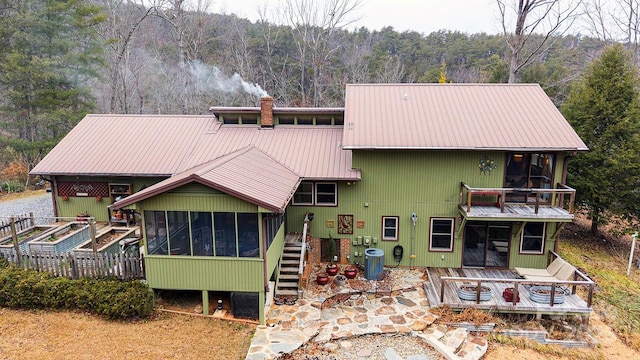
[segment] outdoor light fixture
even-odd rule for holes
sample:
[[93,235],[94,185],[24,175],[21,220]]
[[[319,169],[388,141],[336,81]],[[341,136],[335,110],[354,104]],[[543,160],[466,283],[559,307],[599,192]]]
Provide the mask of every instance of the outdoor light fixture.
[[416,226],[416,224],[418,217],[416,213],[414,211],[411,215],[412,220],[413,224],[413,226]]

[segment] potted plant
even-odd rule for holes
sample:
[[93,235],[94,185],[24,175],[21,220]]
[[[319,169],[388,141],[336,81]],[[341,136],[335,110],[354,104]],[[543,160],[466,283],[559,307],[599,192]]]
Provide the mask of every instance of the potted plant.
[[329,282],[329,278],[328,274],[324,272],[319,272],[321,273],[317,273],[316,277],[316,281],[318,285],[325,285]]
[[356,267],[352,265],[348,265],[344,271],[344,274],[347,279],[354,279],[357,275],[358,271]]
[[330,264],[327,265],[326,270],[327,274],[331,276],[335,276],[338,272],[338,267],[334,263],[335,253],[336,251],[335,242],[331,235],[329,235],[328,252],[329,252],[330,260]]

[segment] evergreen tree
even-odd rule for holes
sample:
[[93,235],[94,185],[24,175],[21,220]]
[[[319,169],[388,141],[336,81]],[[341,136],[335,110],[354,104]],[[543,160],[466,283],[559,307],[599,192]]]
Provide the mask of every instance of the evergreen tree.
[[39,142],[64,136],[86,113],[94,108],[94,101],[86,85],[86,81],[93,75],[92,65],[96,64],[102,56],[93,37],[94,33],[90,26],[103,19],[99,8],[85,3],[79,0],[27,0],[18,2],[11,2],[11,6],[0,7],[0,13],[3,19],[0,25],[0,86],[2,102],[0,104],[0,124],[11,134],[21,139],[33,142]]
[[616,45],[604,50],[600,58],[592,63],[585,74],[584,79],[575,86],[562,108],[562,112],[589,148],[589,152],[579,154],[569,162],[567,182],[577,190],[576,203],[587,206],[592,222],[592,232],[596,233],[599,225],[607,223],[612,217],[630,220],[637,219],[640,199],[638,188],[640,176],[640,122],[639,81],[628,54],[621,45]]

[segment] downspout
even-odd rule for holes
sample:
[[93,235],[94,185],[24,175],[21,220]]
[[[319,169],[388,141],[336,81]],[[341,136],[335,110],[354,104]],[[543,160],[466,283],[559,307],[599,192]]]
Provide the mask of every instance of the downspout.
[[266,246],[267,248],[266,229],[266,218],[262,213],[262,247],[263,269],[263,274],[264,288],[266,293],[270,292],[269,285],[267,274],[268,269],[267,268],[267,251]]

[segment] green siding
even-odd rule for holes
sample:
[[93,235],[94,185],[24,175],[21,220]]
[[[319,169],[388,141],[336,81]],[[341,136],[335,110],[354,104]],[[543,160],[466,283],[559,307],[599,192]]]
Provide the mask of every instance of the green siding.
[[169,193],[164,193],[142,201],[136,205],[139,211],[150,210],[195,211],[243,212],[258,212],[258,207],[255,205],[229,195],[213,191],[194,192],[193,187],[189,187],[187,192],[180,192],[176,191]]
[[267,252],[267,269],[268,279],[273,274],[279,262],[283,251],[285,235],[285,224],[283,224],[278,231],[272,243]]
[[217,291],[233,291],[260,292],[264,291],[263,270],[263,263],[261,259],[209,257],[171,256],[148,256],[144,258],[148,284],[151,288],[160,289],[208,290]]
[[[392,256],[393,247],[399,244],[404,247],[404,255],[400,266],[409,266],[413,238],[415,259],[413,266],[461,267],[462,258],[463,236],[458,212],[460,181],[472,187],[501,188],[504,184],[505,153],[494,151],[429,151],[353,150],[352,155],[353,167],[361,170],[363,181],[348,185],[344,182],[338,183],[338,207],[289,206],[287,210],[288,231],[301,231],[305,212],[309,211],[315,214],[310,231],[314,237],[326,238],[330,236],[353,240],[360,236],[370,236],[378,239],[377,243],[368,246],[384,249],[386,265],[397,265]],[[432,217],[455,218],[454,252],[429,252],[430,221]],[[381,241],[383,216],[399,216],[399,241]],[[546,255],[518,255],[519,239],[513,239],[510,267],[521,263],[542,265],[546,260]],[[338,214],[354,214],[354,233],[350,235],[337,234],[337,219]],[[486,174],[479,171],[478,164],[485,156],[494,161],[498,168]],[[351,262],[363,264],[365,260],[363,256],[355,257],[354,251],[361,253],[368,247],[352,245]],[[557,156],[554,181],[561,182],[563,157]],[[411,212],[418,214],[418,222],[413,230]],[[356,227],[357,220],[364,220],[365,226],[361,229]],[[333,220],[336,225],[333,229],[327,226],[327,220]],[[553,245],[551,240],[544,251],[552,249]]]
[[[56,211],[59,217],[75,218],[77,214],[84,213],[88,213],[100,222],[106,222],[110,220],[109,212],[107,208],[111,203],[109,197],[103,197],[100,202],[93,197],[69,197],[67,201],[63,201],[61,197],[57,196],[57,192],[55,190],[53,193],[56,199]],[[75,181],[82,182],[102,182],[124,184],[133,184],[133,192],[140,191],[143,186],[146,187],[163,180],[159,178],[125,178],[103,177],[56,177],[56,181],[71,182]]]

